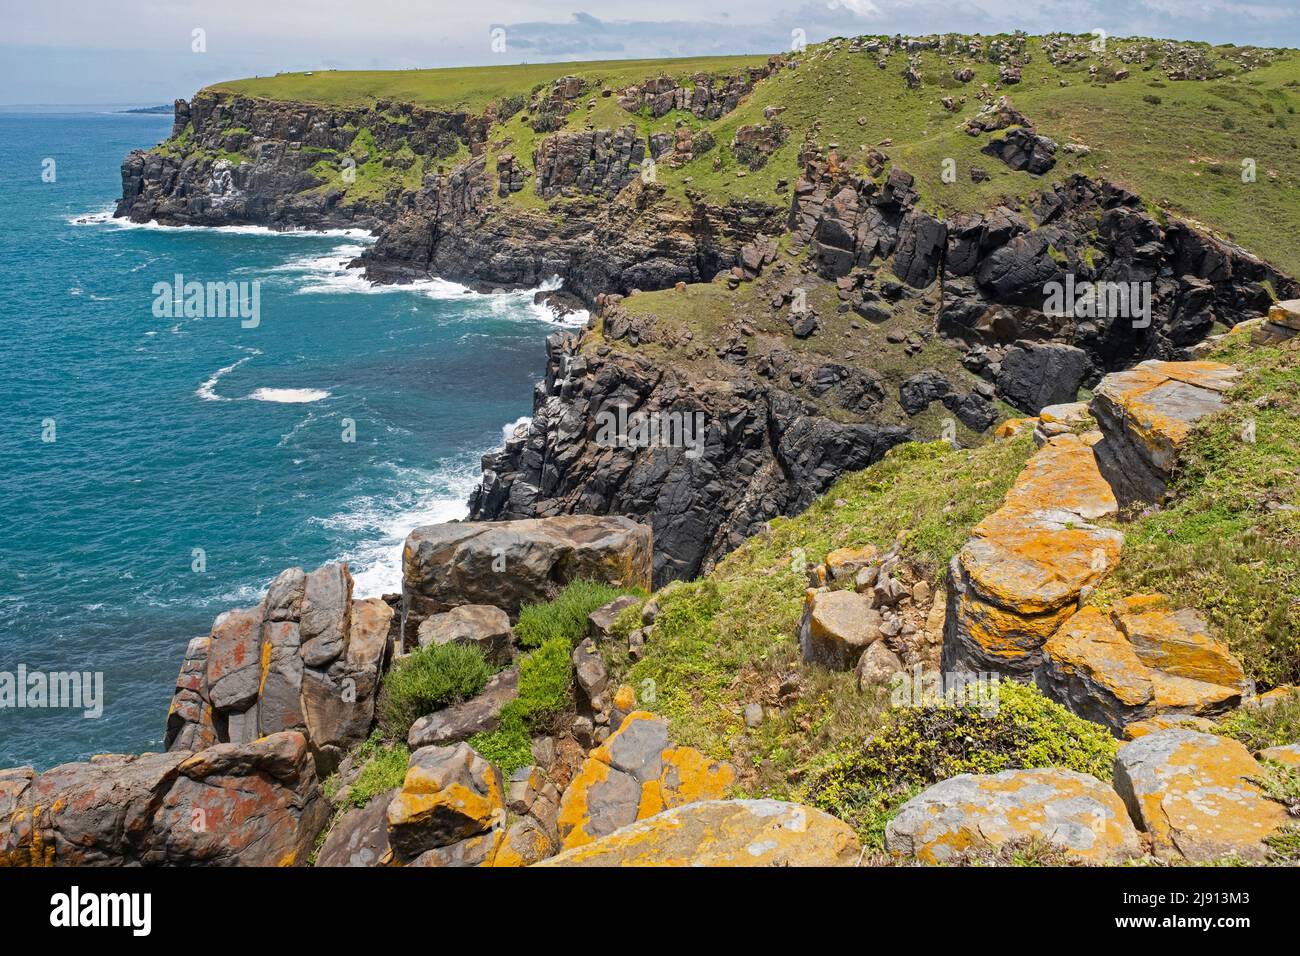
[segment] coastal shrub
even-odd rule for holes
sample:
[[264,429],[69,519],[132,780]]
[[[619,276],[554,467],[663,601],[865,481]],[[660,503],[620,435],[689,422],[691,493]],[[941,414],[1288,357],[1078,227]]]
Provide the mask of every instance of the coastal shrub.
[[1215,728],[1216,733],[1237,740],[1253,751],[1300,742],[1300,691],[1270,706],[1262,707],[1250,706],[1237,709],[1221,720]]
[[469,742],[474,749],[508,775],[518,768],[532,763],[531,746],[532,735],[550,730],[556,718],[570,707],[573,667],[571,656],[572,644],[567,637],[557,636],[548,639],[537,649],[523,657],[520,663],[517,697],[504,705],[500,714],[500,725],[496,731],[474,735]]
[[498,121],[504,123],[516,114],[526,106],[527,101],[525,97],[521,95],[513,95],[503,98],[498,108]]
[[1103,727],[1079,717],[1044,696],[1036,687],[1003,680],[998,685],[998,706],[994,714],[958,705],[895,708],[888,712],[874,734],[858,747],[842,747],[813,778],[808,795],[814,804],[852,823],[869,843],[883,839],[884,825],[900,805],[922,788],[961,773],[987,774],[1009,769],[1064,768],[1110,780],[1118,743]]
[[549,640],[561,637],[571,642],[577,642],[585,635],[588,615],[621,595],[633,592],[602,583],[580,579],[572,582],[554,599],[546,603],[526,605],[522,608],[514,632],[523,647],[539,647]]
[[404,739],[415,720],[444,706],[462,701],[478,694],[492,675],[493,669],[477,648],[451,643],[420,649],[399,660],[383,679],[378,702],[379,723],[387,736],[394,739]]

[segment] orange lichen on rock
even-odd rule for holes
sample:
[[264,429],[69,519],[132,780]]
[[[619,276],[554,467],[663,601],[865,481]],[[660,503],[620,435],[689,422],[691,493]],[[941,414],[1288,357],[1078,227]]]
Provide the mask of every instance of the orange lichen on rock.
[[1240,702],[1244,672],[1225,644],[1210,637],[1202,620],[1193,612],[1172,610],[1162,595],[1140,595],[1118,602],[1109,614],[1095,607],[1084,608],[1043,645],[1041,662],[1035,672],[1037,684],[1049,696],[1083,716],[1106,725],[1117,735],[1126,736],[1125,725],[1164,716],[1206,716],[1220,713]]
[[906,803],[886,828],[886,848],[891,854],[930,864],[948,863],[970,850],[993,850],[1005,844],[1036,839],[1090,863],[1114,862],[1141,855],[1141,845],[1123,802],[1109,786],[1091,776],[1068,770],[1050,768],[1033,770],[1010,770],[991,775],[962,774],[934,785]]
[[999,509],[979,523],[949,568],[948,607],[943,656],[944,669],[994,670],[1023,676],[1032,671],[1044,642],[1077,610],[1081,595],[1118,562],[1123,542],[1122,533],[1091,522],[1117,513],[1116,499],[1098,470],[1092,449],[1098,436],[1067,433],[1051,437],[1027,463]]
[[1268,857],[1266,839],[1291,820],[1283,804],[1267,798],[1257,781],[1263,777],[1263,769],[1242,744],[1224,737],[1182,729],[1172,729],[1149,734],[1120,748],[1116,761],[1115,786],[1137,824],[1150,835],[1153,853],[1160,857],[1203,862],[1229,857],[1257,861]]
[[821,810],[773,800],[709,800],[690,803],[627,825],[585,845],[566,849],[540,866],[849,866],[858,862],[862,848],[851,827]]

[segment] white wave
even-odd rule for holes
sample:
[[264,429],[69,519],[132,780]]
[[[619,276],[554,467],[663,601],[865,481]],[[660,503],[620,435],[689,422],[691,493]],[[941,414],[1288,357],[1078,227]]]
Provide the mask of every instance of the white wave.
[[362,267],[340,267],[342,258],[359,256],[362,247],[340,247],[328,255],[309,259],[299,259],[281,268],[288,271],[316,271],[314,279],[305,283],[297,290],[297,294],[415,294],[433,300],[467,302],[487,308],[493,316],[503,318],[523,318],[571,327],[585,326],[590,318],[588,310],[577,310],[562,316],[546,303],[534,301],[537,293],[558,290],[562,285],[561,277],[556,276],[531,289],[478,292],[465,285],[437,277],[402,283],[374,283],[366,278]]
[[521,429],[523,429],[523,434],[527,434],[527,429],[533,419],[529,416],[521,416],[521,417],[503,427],[503,445],[510,440],[518,435]]
[[246,397],[251,400],[289,404],[310,403],[330,398],[331,394],[328,390],[305,388],[257,388]]
[[467,499],[480,478],[478,459],[474,456],[462,461],[449,462],[432,471],[405,469],[400,470],[398,485],[406,491],[395,504],[392,494],[361,495],[348,503],[347,510],[318,523],[336,530],[361,533],[359,543],[339,558],[348,562],[354,578],[354,590],[358,597],[397,592],[401,590],[403,546],[407,535],[416,527],[465,518],[468,514]]
[[226,374],[255,357],[262,354],[258,349],[245,349],[250,353],[233,363],[218,370],[198,387],[195,394],[202,399],[208,401],[227,401],[231,400],[216,394],[215,388],[220,379]]
[[165,225],[153,220],[143,223],[134,222],[127,219],[114,217],[114,205],[99,211],[66,217],[65,221],[70,225],[85,226],[101,225],[114,227],[166,231],[198,230],[241,235],[305,237],[310,236],[341,237],[372,240],[376,237],[370,230],[358,228],[313,229],[298,227],[279,229],[258,225],[234,225],[212,226],[186,224],[182,225]]

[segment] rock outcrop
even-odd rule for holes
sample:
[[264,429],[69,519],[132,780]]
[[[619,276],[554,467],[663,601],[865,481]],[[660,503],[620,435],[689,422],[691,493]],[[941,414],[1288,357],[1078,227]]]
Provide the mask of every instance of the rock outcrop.
[[1046,695],[1080,715],[1109,727],[1118,736],[1123,736],[1127,724],[1159,717],[1218,715],[1240,703],[1245,679],[1242,667],[1223,642],[1210,637],[1204,623],[1194,611],[1170,609],[1162,595],[1140,595],[1118,603],[1108,615],[1093,607],[1082,609],[1045,643],[1035,680]]
[[135,756],[108,755],[35,774],[28,768],[0,773],[0,806],[9,809],[0,819],[0,861],[11,866],[241,865],[246,866],[289,866],[305,864],[317,835],[329,819],[329,807],[319,787],[312,754],[302,733],[284,731],[244,744],[217,744],[197,753],[183,751]]
[[1142,848],[1123,801],[1108,785],[1086,774],[1060,769],[1008,770],[992,775],[963,774],[935,784],[904,804],[885,830],[886,849],[893,855],[931,864],[955,862],[971,851],[995,850],[1004,846],[1041,842],[1088,863],[1115,863],[1141,855]]
[[[655,533],[654,584],[703,573],[773,516],[798,513],[843,473],[877,461],[889,448],[911,437],[909,430],[894,425],[843,424],[813,413],[792,395],[743,374],[730,381],[693,382],[672,369],[656,366],[619,352],[594,353],[569,334],[549,338],[547,375],[535,394],[532,420],[526,433],[508,440],[503,451],[484,456],[484,480],[471,499],[471,518],[482,520],[521,519],[573,513],[629,515],[648,522]],[[700,452],[688,447],[605,447],[596,440],[602,429],[602,415],[616,415],[620,406],[629,411],[677,416],[679,420],[704,422]]]
[[1095,449],[1099,466],[1122,504],[1162,502],[1177,461],[1178,449],[1198,420],[1222,407],[1224,394],[1241,374],[1235,368],[1212,362],[1173,362],[1147,361],[1131,369],[1106,376],[1094,393],[1090,408],[1105,436]]
[[1120,748],[1115,767],[1115,786],[1139,828],[1149,835],[1154,854],[1161,858],[1205,862],[1225,857],[1261,862],[1269,854],[1265,840],[1290,820],[1284,805],[1267,797],[1256,781],[1263,777],[1263,770],[1245,747],[1231,739],[1189,730],[1173,729],[1150,734]]
[[558,819],[559,835],[562,850],[583,846],[633,822],[694,801],[720,799],[735,780],[735,772],[729,765],[712,761],[693,748],[672,746],[669,738],[667,722],[644,711],[629,713],[615,733],[590,753],[561,797]]
[[650,589],[653,538],[650,529],[627,518],[586,515],[568,515],[507,522],[453,522],[416,528],[407,536],[403,557],[402,630],[404,646],[413,647],[420,640],[421,626],[430,618],[466,604],[491,605],[515,617],[524,604],[548,602],[569,582],[583,578],[624,587]]
[[392,654],[390,630],[395,611],[379,597],[353,601],[352,579],[346,564],[329,564],[307,574],[295,567],[278,575],[257,607],[227,611],[216,619],[210,636],[191,640],[183,662],[168,717],[165,744],[168,750],[201,750],[215,743],[247,744],[266,735],[293,730],[304,732],[322,776],[329,773],[349,749],[365,739],[372,725],[379,680]]
[[1078,610],[1081,596],[1117,563],[1124,538],[1120,532],[1093,524],[1094,520],[1115,514],[1117,507],[1113,493],[1099,471],[1092,451],[1101,434],[1054,436],[1030,459],[1000,508],[976,526],[973,535],[950,564],[943,658],[943,670],[988,671],[1027,679],[1041,660],[1042,645]]
[[772,800],[706,800],[668,810],[616,830],[596,840],[566,850],[543,862],[541,866],[747,866],[854,866],[863,852],[850,826],[818,809]]

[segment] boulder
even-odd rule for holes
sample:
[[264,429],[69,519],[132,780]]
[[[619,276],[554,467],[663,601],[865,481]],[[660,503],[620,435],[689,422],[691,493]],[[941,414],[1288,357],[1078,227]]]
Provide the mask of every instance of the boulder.
[[1087,402],[1071,402],[1043,407],[1033,421],[1035,443],[1039,448],[1052,437],[1078,430],[1083,426],[1096,425],[1092,420]]
[[880,612],[874,609],[870,598],[851,590],[810,590],[806,593],[804,614],[798,629],[802,660],[807,663],[815,663],[836,670],[852,670],[868,646],[883,637]]
[[245,745],[219,744],[188,757],[177,768],[178,778],[166,795],[153,822],[159,858],[144,861],[191,865],[294,866],[306,864],[318,834],[329,821],[329,805],[319,787],[312,754],[304,734],[286,731]]
[[1196,421],[1222,407],[1224,394],[1240,374],[1235,368],[1217,363],[1146,361],[1131,369],[1106,375],[1094,392],[1090,407],[1104,437],[1096,448],[1098,464],[1121,505],[1162,502],[1180,449]]
[[1267,798],[1256,781],[1263,776],[1263,769],[1242,744],[1223,737],[1180,728],[1152,733],[1119,748],[1114,775],[1115,788],[1124,801],[1136,825],[1150,836],[1153,853],[1163,859],[1182,859],[1202,863],[1228,857],[1260,862],[1268,856],[1265,839],[1291,820],[1282,804]]
[[570,581],[584,578],[630,588],[650,589],[653,556],[651,529],[626,518],[577,515],[494,522],[458,522],[418,527],[406,539],[403,563],[403,637],[405,645],[414,647],[420,624],[430,616],[463,604],[488,604],[503,608],[513,619],[524,604],[548,601]]
[[560,799],[557,826],[562,848],[578,847],[646,816],[693,801],[720,798],[736,779],[731,766],[713,761],[692,748],[670,746],[667,722],[647,712],[637,711],[629,714],[605,743],[590,752]]
[[595,840],[569,848],[539,865],[553,866],[854,866],[861,856],[861,847],[851,827],[819,809],[773,800],[712,800],[687,804],[627,825]]
[[420,648],[451,643],[477,648],[488,661],[499,666],[510,662],[513,650],[514,636],[507,613],[496,606],[472,604],[453,608],[449,611],[433,615],[418,626],[417,637]]
[[905,670],[904,663],[898,655],[887,647],[885,641],[876,641],[870,645],[860,658],[855,671],[858,689],[865,689],[871,686],[889,686],[892,676]]
[[408,746],[413,750],[428,746],[449,744],[465,740],[477,733],[495,731],[499,726],[499,717],[502,707],[517,696],[518,668],[510,668],[493,676],[487,683],[480,694],[469,700],[438,710],[415,721],[408,734]]
[[1123,802],[1109,786],[1089,775],[1065,769],[1050,769],[1010,770],[990,775],[963,774],[937,783],[904,804],[885,831],[886,849],[893,855],[931,864],[947,863],[972,850],[995,850],[1004,845],[1033,840],[1041,841],[1089,863],[1113,863],[1141,855],[1142,847]]
[[0,773],[0,809],[7,809],[0,824],[0,864],[30,866],[234,865],[263,866],[302,865],[330,814],[303,734],[283,732],[246,745],[217,744],[197,754],[183,751],[135,756],[104,755],[83,763],[66,764],[37,775],[26,769]]
[[1026,343],[1010,347],[1003,356],[997,378],[998,389],[1007,401],[1031,415],[1038,415],[1043,408],[1074,402],[1079,390],[1091,371],[1091,363],[1086,352],[1074,346],[1056,343]]
[[386,815],[390,844],[399,859],[410,860],[430,850],[443,848],[486,832],[504,821],[505,809],[501,782],[495,769],[464,742],[448,747],[423,747],[412,754],[401,790],[387,806]]
[[589,703],[602,696],[609,687],[609,675],[602,655],[592,639],[586,638],[575,647],[571,655],[575,670],[575,679],[580,690]]
[[330,774],[344,754],[370,734],[379,682],[390,656],[393,608],[381,598],[352,600],[352,578],[346,564],[330,564],[308,574],[295,567],[279,574],[258,607],[225,612],[216,619],[210,636],[191,641],[181,667],[167,721],[165,743],[168,750],[201,749],[214,743],[249,744],[261,737],[292,731],[304,732],[316,760],[319,776]]
[[946,591],[948,600],[942,657],[944,671],[989,671],[1024,678],[1030,677],[1041,659],[1042,645],[1077,611],[1081,595],[1117,563],[1124,535],[1091,522],[1117,512],[1115,497],[1098,470],[1091,448],[1099,436],[1091,433],[1083,435],[1067,434],[1051,438],[1027,463],[1000,508],[973,528],[973,534],[950,564]]
[[363,807],[354,807],[343,814],[333,826],[316,857],[315,867],[372,867],[389,865],[392,861],[392,852],[389,844],[387,822],[387,807],[398,791],[394,789],[375,796]]
[[1022,127],[1009,130],[1004,138],[991,140],[980,152],[998,159],[1014,170],[1027,172],[1033,175],[1041,175],[1053,168],[1056,162],[1055,156],[1058,146],[1056,142],[1047,137],[1036,134],[1032,129]]
[[1144,595],[1118,602],[1109,615],[1094,607],[1083,608],[1044,644],[1035,680],[1045,694],[1083,717],[1105,725],[1117,736],[1124,736],[1127,724],[1159,717],[1217,715],[1241,703],[1243,670],[1224,643],[1209,637],[1200,619],[1192,612],[1170,610],[1160,595]]

